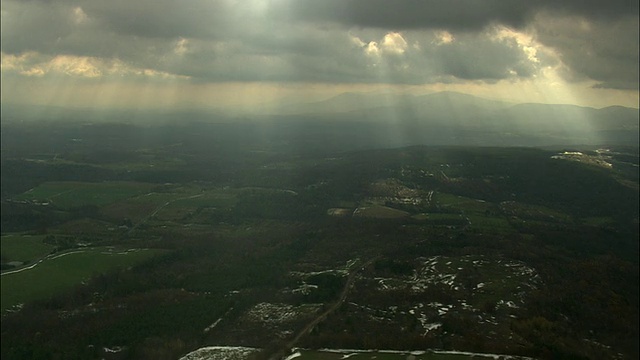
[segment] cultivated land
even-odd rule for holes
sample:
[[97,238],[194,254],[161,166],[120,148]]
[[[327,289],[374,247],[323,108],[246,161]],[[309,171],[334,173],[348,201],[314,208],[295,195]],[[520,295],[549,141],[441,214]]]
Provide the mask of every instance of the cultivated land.
[[44,243],[43,241],[45,237],[44,235],[32,235],[13,234],[9,235],[2,235],[0,242],[0,251],[3,258],[3,262],[17,262],[16,266],[31,262],[50,253],[55,247],[54,245]]
[[6,271],[1,274],[2,303],[1,310],[5,311],[17,305],[36,300],[46,299],[53,295],[58,294],[90,279],[95,275],[116,268],[126,268],[158,254],[162,254],[164,250],[132,249],[123,249],[119,250],[109,247],[96,247],[92,248],[69,250],[45,257],[30,265],[26,265],[11,271]]
[[50,138],[36,132],[20,133],[34,146],[24,148],[3,139],[20,129],[2,126],[2,358],[64,359],[278,359],[287,357],[301,359],[414,359],[523,358],[633,359],[638,357],[638,148],[608,146],[574,149],[427,147],[350,151],[322,139],[306,139],[324,146],[310,148],[244,127],[193,124],[177,127],[143,129],[127,125],[60,125]]

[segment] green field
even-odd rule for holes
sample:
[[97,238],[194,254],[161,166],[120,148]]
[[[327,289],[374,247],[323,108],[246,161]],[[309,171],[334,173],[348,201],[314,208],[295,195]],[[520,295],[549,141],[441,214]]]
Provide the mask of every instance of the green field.
[[589,218],[585,218],[581,219],[582,223],[592,226],[610,226],[615,223],[611,217],[587,217]]
[[92,238],[96,236],[112,235],[116,229],[117,225],[105,221],[88,218],[82,218],[69,221],[54,227],[49,230],[50,233],[64,234],[73,236],[88,235]]
[[353,215],[357,217],[383,218],[401,218],[409,216],[407,212],[379,205],[368,205],[357,208]]
[[438,226],[463,226],[467,224],[466,218],[462,214],[450,213],[423,213],[412,216],[412,218],[418,220],[427,224]]
[[13,261],[27,262],[36,259],[49,253],[53,250],[55,246],[43,243],[44,235],[17,235],[2,235],[0,243],[0,252],[4,260],[8,262]]
[[471,229],[477,229],[483,231],[491,231],[500,233],[513,231],[510,224],[507,219],[500,217],[487,216],[477,215],[469,215],[468,217],[471,224]]
[[493,204],[476,199],[460,196],[455,195],[447,193],[435,192],[433,198],[434,201],[442,206],[442,207],[451,208],[462,210],[468,212],[483,212],[491,208]]
[[228,209],[233,207],[237,202],[237,196],[239,192],[237,189],[216,189],[204,191],[192,191],[191,195],[187,194],[183,194],[178,198],[173,200],[163,208],[161,208],[155,216],[156,219],[162,221],[178,221],[197,212],[198,208],[203,208]]
[[[517,202],[504,202],[500,205],[502,210],[507,213],[524,219],[558,222],[568,222],[572,221],[571,216],[561,211],[543,206]],[[596,226],[600,225],[603,223],[596,222]],[[590,219],[603,219],[601,218],[594,217]]]
[[101,206],[134,196],[148,192],[154,185],[150,184],[130,182],[103,182],[97,183],[75,182],[47,182],[36,187],[22,194],[18,199],[45,202],[49,202],[61,208],[69,208],[90,205]]
[[423,217],[428,220],[437,221],[444,221],[442,222],[451,221],[456,222],[463,218],[464,217],[460,214],[450,213],[430,213],[426,214],[423,214]]
[[[201,193],[201,195],[197,197],[190,197],[177,200],[170,205],[172,207],[228,207],[235,205],[237,201],[237,195],[238,191],[234,189],[229,189],[227,190],[211,190]],[[195,195],[200,195],[196,193]]]
[[[176,214],[192,211],[196,209],[187,201],[193,201],[204,195],[199,188],[188,186],[183,186],[160,192],[150,192],[140,196],[132,197],[102,207],[101,212],[106,215],[115,219],[127,218],[131,220],[135,223],[146,219],[152,215],[160,215],[161,220],[175,220]],[[181,206],[173,205],[183,201],[187,202]]]
[[105,272],[120,267],[129,267],[164,252],[163,250],[114,250],[107,248],[93,248],[91,249],[75,250],[53,256],[45,260],[33,268],[18,272],[7,272],[2,275],[1,288],[1,310],[3,311],[15,305],[26,302],[49,297],[69,289],[96,274]]

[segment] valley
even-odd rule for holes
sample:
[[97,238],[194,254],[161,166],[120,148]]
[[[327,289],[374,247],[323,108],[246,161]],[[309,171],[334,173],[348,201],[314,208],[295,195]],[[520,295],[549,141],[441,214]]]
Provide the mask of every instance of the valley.
[[[335,144],[300,152],[276,138],[245,135],[243,126],[193,124],[161,130],[164,137],[137,137],[147,132],[136,125],[67,125],[56,126],[57,135],[30,148],[15,148],[11,142],[2,142],[2,358],[64,359],[281,359],[386,358],[390,359],[535,358],[633,359],[638,356],[638,176],[638,149],[622,145],[555,148],[438,146],[350,149]],[[3,125],[3,136],[21,130],[18,125]],[[36,129],[27,136],[42,136]]]

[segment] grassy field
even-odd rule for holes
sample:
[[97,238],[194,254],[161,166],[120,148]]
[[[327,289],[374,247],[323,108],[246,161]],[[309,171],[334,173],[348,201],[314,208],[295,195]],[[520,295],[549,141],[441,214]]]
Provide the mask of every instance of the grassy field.
[[0,252],[6,261],[19,261],[24,262],[31,261],[47,254],[53,250],[54,246],[42,242],[44,235],[17,235],[5,235],[1,237],[0,244]]
[[433,200],[441,206],[447,208],[451,208],[461,210],[468,212],[475,212],[480,213],[492,208],[492,204],[476,199],[460,196],[455,195],[447,193],[436,192],[434,195]]
[[171,201],[168,205],[159,210],[155,217],[158,221],[178,221],[197,212],[198,208],[213,208],[222,210],[232,208],[237,202],[237,195],[239,191],[236,189],[224,189],[220,188],[206,191],[195,191],[190,194],[183,195],[175,200]]
[[502,217],[494,216],[470,215],[468,217],[471,224],[471,229],[476,229],[482,231],[488,231],[500,233],[507,233],[513,230],[508,220]]
[[[525,219],[559,222],[571,222],[572,220],[571,216],[561,211],[538,205],[515,202],[505,202],[501,204],[501,209],[506,213]],[[595,220],[599,218],[591,218]]]
[[[196,208],[188,203],[181,206],[174,205],[175,203],[201,197],[203,194],[199,188],[187,186],[177,187],[160,192],[151,192],[138,196],[127,198],[120,201],[109,204],[101,209],[102,213],[115,219],[127,218],[136,223],[147,218],[152,214],[155,216],[159,214],[161,219],[168,220],[175,220],[177,215],[173,214],[173,210],[168,212],[166,209],[171,207],[179,213],[192,211]],[[167,213],[167,216],[163,216],[162,213]],[[182,208],[186,210],[179,210]]]
[[74,220],[61,224],[50,229],[49,232],[52,233],[65,234],[74,236],[83,235],[98,236],[113,235],[117,225],[109,222],[88,218]]
[[18,199],[27,200],[33,200],[43,202],[49,202],[61,208],[69,208],[87,205],[92,205],[101,206],[134,196],[148,192],[154,185],[150,184],[130,182],[103,182],[97,183],[75,182],[47,182],[22,194]]
[[18,272],[9,272],[2,275],[1,288],[1,310],[3,311],[15,305],[22,303],[39,299],[46,299],[88,279],[93,275],[111,270],[120,267],[129,267],[164,252],[160,250],[135,250],[129,251],[123,250],[119,251],[106,248],[93,248],[91,249],[76,250],[54,256],[45,260],[33,268]]
[[413,219],[418,220],[426,224],[429,224],[435,226],[456,226],[461,227],[467,225],[468,223],[466,219],[462,214],[450,213],[423,213],[412,216]]
[[589,218],[585,218],[581,219],[582,223],[587,225],[594,226],[609,226],[615,223],[611,217],[587,217]]
[[229,207],[235,205],[238,191],[234,189],[229,189],[225,190],[219,189],[221,190],[211,190],[201,193],[201,196],[184,198],[178,200],[171,204],[171,206],[176,207]]
[[353,215],[357,217],[385,218],[400,218],[410,216],[407,212],[379,205],[368,205],[357,208]]
[[423,216],[418,218],[420,218],[420,219],[436,221],[440,221],[444,222],[449,221],[456,222],[464,218],[461,214],[449,213],[430,213],[426,214],[420,214]]

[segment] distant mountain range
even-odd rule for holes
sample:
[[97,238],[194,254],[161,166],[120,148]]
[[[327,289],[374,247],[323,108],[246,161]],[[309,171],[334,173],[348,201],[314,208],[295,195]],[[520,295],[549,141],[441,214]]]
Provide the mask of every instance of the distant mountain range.
[[403,95],[345,93],[323,101],[309,103],[277,106],[267,110],[276,116],[295,116],[306,118],[374,123],[400,129],[417,143],[437,141],[446,143],[481,144],[523,145],[554,144],[611,144],[638,145],[639,115],[638,109],[615,106],[600,109],[562,104],[520,104],[491,100],[454,92],[441,92],[421,96]]
[[440,110],[449,110],[454,107],[462,111],[467,111],[477,109],[495,110],[512,106],[512,103],[488,100],[465,94],[453,92],[441,92],[419,96],[406,94],[396,95],[377,92],[379,93],[344,93],[323,101],[277,106],[269,110],[275,114],[287,115],[296,114],[331,114],[384,109],[411,109],[418,112],[436,112]]
[[600,109],[562,104],[546,104],[534,103],[518,104],[481,98],[466,94],[451,92],[439,92],[420,96],[410,95],[390,95],[379,93],[344,93],[323,101],[290,105],[274,106],[265,110],[274,115],[289,115],[347,117],[363,120],[404,120],[432,122],[447,124],[464,124],[470,126],[489,125],[504,126],[504,124],[546,126],[559,123],[574,124],[581,126],[595,126],[601,129],[623,129],[632,130],[638,128],[639,113],[637,109],[615,106]]
[[571,105],[537,104],[520,104],[491,100],[454,92],[440,92],[426,95],[392,95],[381,93],[346,93],[318,102],[267,105],[255,112],[212,112],[184,110],[171,112],[163,111],[110,111],[86,109],[77,110],[51,107],[32,107],[2,106],[2,122],[63,119],[72,121],[97,122],[108,121],[155,124],[200,122],[268,124],[270,134],[281,130],[294,135],[309,132],[319,133],[329,138],[333,136],[348,141],[352,139],[363,147],[386,147],[425,144],[444,145],[457,145],[536,146],[580,144],[589,145],[604,144],[638,146],[639,136],[639,109],[615,106],[598,109]]

